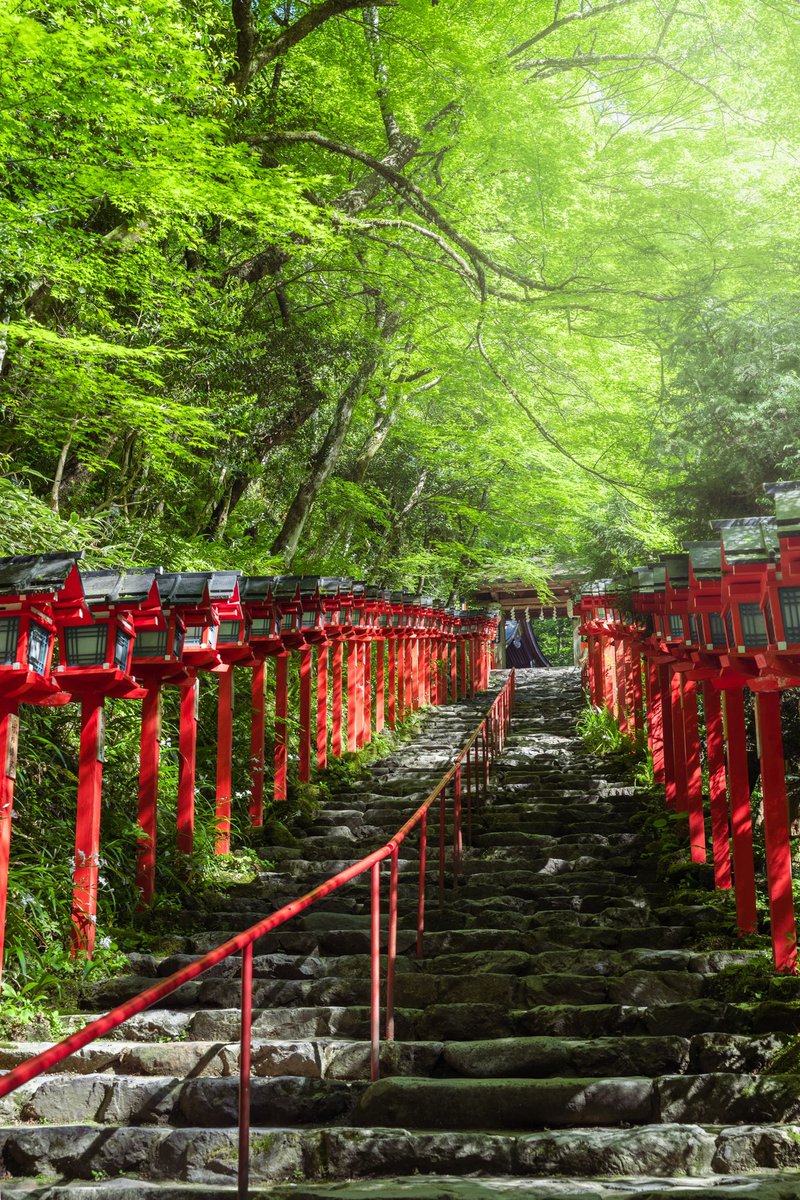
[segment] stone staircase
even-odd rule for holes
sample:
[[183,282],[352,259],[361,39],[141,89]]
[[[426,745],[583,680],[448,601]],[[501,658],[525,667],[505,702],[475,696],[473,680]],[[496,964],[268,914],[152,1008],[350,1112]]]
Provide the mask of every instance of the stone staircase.
[[[358,881],[255,945],[251,1196],[285,1200],[458,1200],[714,1197],[795,1200],[800,1196],[800,1075],[793,1074],[800,1008],[794,997],[734,1003],[719,985],[719,972],[761,952],[719,948],[720,915],[707,904],[679,903],[662,890],[633,817],[641,803],[629,785],[587,753],[573,731],[580,703],[577,675],[570,670],[520,672],[512,733],[486,808],[476,816],[462,883],[449,889],[439,912],[432,869],[424,960],[413,958],[417,857],[414,837],[401,857],[395,1043],[382,1045],[382,1080],[369,1084],[369,919],[366,882]],[[238,1070],[238,962],[229,960],[127,1025],[0,1103],[0,1195],[72,1200],[133,1195],[139,1200],[235,1195]],[[320,813],[300,851],[269,850],[275,868],[250,885],[184,914],[180,954],[131,956],[136,974],[110,982],[94,997],[97,1013],[144,988],[386,840],[426,793],[474,725],[486,698],[431,713],[419,739],[373,769],[367,782]],[[7,1069],[43,1047],[31,1043],[0,1046],[0,1069]],[[90,1014],[67,1018],[76,1029]]]

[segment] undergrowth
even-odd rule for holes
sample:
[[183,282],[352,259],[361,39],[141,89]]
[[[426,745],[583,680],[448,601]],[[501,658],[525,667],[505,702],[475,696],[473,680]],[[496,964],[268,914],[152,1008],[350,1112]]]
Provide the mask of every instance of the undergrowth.
[[[110,700],[106,707],[106,759],[104,774],[95,955],[91,959],[70,957],[69,945],[76,807],[79,723],[76,704],[53,709],[26,707],[22,713],[12,837],[4,968],[0,997],[0,1036],[11,1037],[24,1026],[38,1028],[44,1038],[59,1035],[59,1011],[68,1011],[97,981],[129,970],[127,954],[133,951],[169,953],[181,945],[176,935],[177,913],[231,887],[251,882],[267,865],[264,848],[274,845],[301,847],[301,833],[332,795],[347,790],[369,764],[415,734],[423,714],[411,714],[395,731],[377,735],[363,751],[329,759],[328,769],[306,785],[297,781],[297,756],[290,753],[287,801],[277,804],[269,800],[270,778],[265,779],[264,828],[252,829],[249,817],[250,703],[235,706],[231,854],[214,854],[215,828],[217,682],[213,676],[203,676],[198,719],[197,772],[194,852],[190,859],[177,853],[178,697],[176,689],[164,689],[159,784],[155,901],[146,912],[138,912],[134,880],[137,841],[138,767],[141,708],[136,701]],[[290,679],[290,713],[296,710],[297,679]],[[272,762],[273,744],[268,732],[265,762]],[[289,719],[290,748],[296,744],[296,730]]]

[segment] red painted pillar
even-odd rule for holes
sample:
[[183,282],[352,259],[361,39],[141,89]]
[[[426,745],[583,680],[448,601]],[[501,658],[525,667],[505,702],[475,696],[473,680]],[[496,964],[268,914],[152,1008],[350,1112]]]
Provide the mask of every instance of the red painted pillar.
[[179,771],[177,813],[177,846],[179,853],[189,855],[193,852],[197,726],[197,714],[199,694],[199,680],[195,677],[180,683]]
[[605,671],[603,638],[595,635],[592,639],[593,647],[592,651],[593,663],[593,702],[596,708],[603,708],[605,693]]
[[703,804],[703,786],[698,723],[696,684],[693,680],[683,678],[683,693],[684,741],[686,757],[687,795],[691,857],[693,862],[706,862],[706,843]]
[[103,698],[98,696],[84,697],[81,703],[81,720],[73,892],[71,945],[73,956],[81,952],[91,956],[95,943],[102,787],[102,766],[104,755],[104,721]]
[[707,680],[703,686],[704,708],[709,776],[709,783],[715,887],[720,890],[730,889],[732,885],[730,858],[730,842],[724,754],[724,741],[720,692]]
[[416,637],[412,639],[411,648],[411,706],[414,711],[418,710],[420,706],[420,640]]
[[379,734],[384,728],[386,723],[385,714],[385,648],[386,644],[384,638],[379,638],[376,642],[375,702],[375,731]]
[[147,686],[142,706],[142,723],[140,739],[140,755],[138,809],[138,824],[142,834],[137,843],[136,885],[139,892],[138,906],[142,908],[152,904],[155,888],[157,812],[161,722],[161,695],[160,684]]
[[458,642],[451,640],[448,647],[450,670],[450,680],[449,695],[445,697],[452,702],[458,701]]
[[630,732],[627,703],[627,667],[625,641],[613,643],[613,647],[615,671],[615,713],[618,725],[621,731],[626,734]]
[[403,716],[414,708],[413,676],[412,665],[413,652],[412,647],[412,639],[408,636],[404,642],[404,693]]
[[756,716],[759,736],[764,818],[764,832],[768,885],[771,934],[776,971],[793,975],[797,971],[797,939],[792,886],[791,854],[783,745],[782,738],[780,694],[777,690],[756,694]]
[[602,651],[603,677],[603,704],[612,715],[615,711],[615,693],[614,650],[613,645],[604,636],[601,641]]
[[659,678],[661,697],[661,709],[663,736],[663,751],[664,777],[667,806],[672,810],[677,810],[677,794],[675,768],[671,687],[671,670],[668,664],[659,665]]
[[298,778],[301,783],[310,782],[311,744],[312,735],[311,722],[312,666],[312,649],[310,645],[304,644],[299,649],[300,710],[299,715],[299,755]]
[[274,776],[273,789],[275,801],[285,801],[287,797],[287,726],[288,704],[288,677],[289,651],[281,651],[276,655],[275,676],[275,734],[274,757]]
[[749,781],[743,687],[733,687],[724,690],[724,726],[727,744],[727,763],[731,818],[733,869],[738,931],[742,936],[757,930],[757,916],[750,789]]
[[675,786],[676,810],[680,812],[688,811],[688,794],[686,752],[682,703],[682,675],[674,670],[671,674],[670,689],[670,698],[672,713],[673,759]]
[[230,852],[232,776],[233,726],[233,667],[223,666],[218,673],[219,686],[218,699],[218,734],[216,788],[216,807],[215,818],[216,834],[214,846],[214,854],[226,854]]
[[646,721],[649,745],[653,760],[654,780],[658,783],[665,783],[664,754],[664,740],[662,695],[658,664],[654,659],[648,659],[646,672],[647,690],[647,717]]
[[465,699],[468,693],[467,676],[467,640],[463,637],[459,642],[460,668],[460,695],[461,699]]
[[18,734],[19,725],[16,711],[6,711],[0,713],[0,976],[2,971],[5,937],[11,834],[12,827]]
[[633,717],[633,730],[640,735],[644,730],[643,697],[642,658],[638,645],[630,645],[631,712]]
[[317,655],[317,737],[316,741],[317,765],[319,770],[324,770],[327,764],[328,712],[328,643],[323,643],[318,646]]
[[387,706],[387,720],[390,729],[394,729],[396,725],[397,681],[397,653],[398,641],[391,637],[388,642],[388,683]]
[[363,644],[362,653],[362,681],[363,703],[362,732],[362,746],[370,743],[372,739],[372,641],[367,641]]
[[343,644],[340,640],[334,643],[332,654],[332,718],[331,741],[331,754],[335,757],[341,757],[342,751],[342,718],[343,696]]
[[264,659],[259,659],[253,667],[251,697],[251,724],[250,757],[251,782],[249,812],[251,824],[254,828],[263,826],[263,809],[265,762],[265,691],[266,667]]
[[355,752],[358,748],[358,646],[356,642],[351,641],[347,643],[347,752]]

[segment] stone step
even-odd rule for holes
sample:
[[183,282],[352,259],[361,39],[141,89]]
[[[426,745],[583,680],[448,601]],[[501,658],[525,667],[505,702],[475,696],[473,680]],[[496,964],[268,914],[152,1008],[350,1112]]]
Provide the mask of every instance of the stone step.
[[[761,951],[729,951],[655,950],[645,948],[621,952],[601,950],[549,951],[533,954],[510,950],[488,950],[478,953],[430,955],[420,960],[401,956],[395,960],[396,975],[417,972],[451,975],[480,974],[602,976],[619,976],[631,971],[686,971],[706,976],[734,966],[763,962],[765,957]],[[295,979],[312,978],[363,978],[369,974],[371,960],[369,955],[329,956],[272,954],[254,957],[253,978]],[[164,957],[132,953],[128,957],[135,974],[151,979],[165,977],[198,960],[200,955],[172,955]],[[237,956],[223,961],[205,972],[204,979],[236,979],[240,977],[241,959]],[[385,974],[387,959],[383,954],[380,969]]]
[[[795,1200],[800,1156],[800,1127],[795,1125],[707,1128],[697,1125],[647,1124],[625,1129],[618,1127],[475,1134],[456,1131],[411,1132],[401,1129],[355,1127],[256,1129],[251,1130],[251,1177],[259,1197],[258,1183],[269,1180],[279,1181],[263,1195],[284,1200],[317,1197],[321,1200],[388,1198],[425,1200],[489,1200],[498,1195],[537,1200],[541,1197],[571,1198],[637,1196],[642,1200],[672,1200],[677,1197],[771,1200]],[[83,1196],[127,1195],[135,1181],[137,1197],[149,1195],[150,1184],[170,1179],[179,1165],[188,1185],[202,1189],[200,1196],[224,1195],[235,1179],[236,1133],[234,1129],[93,1126],[83,1125],[0,1128],[0,1144],[6,1168],[22,1178],[3,1180],[3,1196],[54,1196],[42,1179],[76,1174]],[[280,1181],[300,1179],[305,1182],[281,1186]],[[359,1176],[368,1176],[364,1181],[341,1183]]]
[[[0,1100],[0,1122],[6,1125],[22,1123],[87,1123],[120,1125],[169,1124],[212,1128],[238,1125],[238,1076],[189,1078],[149,1075],[112,1075],[107,1073],[65,1074],[44,1075],[18,1089],[16,1093]],[[304,1076],[283,1075],[279,1076],[254,1076],[251,1081],[251,1118],[254,1124],[265,1126],[347,1121],[353,1114],[366,1082]]]
[[[663,1004],[639,1005],[624,1003],[572,1004],[545,1004],[518,1009],[491,1002],[434,1003],[421,1008],[396,1007],[396,1035],[403,1040],[468,1040],[516,1036],[587,1038],[610,1036],[686,1036],[716,1032],[733,1034],[800,1033],[800,1006],[793,1002],[764,1001],[751,1004],[732,1004],[706,999],[687,999]],[[365,1005],[307,1005],[253,1009],[253,1033],[255,1038],[286,1039],[322,1037],[368,1038],[370,1009]],[[155,1041],[162,1037],[206,1041],[235,1041],[239,1033],[239,1008],[153,1008],[130,1019],[112,1035],[114,1040]],[[69,1033],[80,1028],[97,1014],[65,1014],[61,1020]]]
[[[395,1001],[400,1007],[423,1008],[437,1004],[486,1002],[516,1009],[539,1004],[602,1004],[639,1005],[698,999],[704,992],[704,976],[684,971],[632,970],[623,976],[598,976],[539,973],[525,977],[490,973],[449,975],[432,971],[399,973],[395,983]],[[254,979],[253,1002],[257,1008],[329,1005],[367,1005],[370,998],[370,976],[367,971],[359,978],[321,977],[310,979]],[[238,983],[227,979],[200,979],[187,983],[151,1008],[228,1007],[237,997]],[[111,1008],[137,995],[158,981],[154,977],[126,976],[93,988],[91,998],[93,1005]]]
[[713,1125],[743,1123],[747,1121],[795,1123],[800,1119],[800,1075],[755,1076],[719,1073],[649,1077],[515,1079],[505,1078],[456,1079],[388,1078],[368,1086],[359,1102],[355,1119],[365,1125],[458,1130],[555,1128],[564,1127],[637,1125],[658,1122]]

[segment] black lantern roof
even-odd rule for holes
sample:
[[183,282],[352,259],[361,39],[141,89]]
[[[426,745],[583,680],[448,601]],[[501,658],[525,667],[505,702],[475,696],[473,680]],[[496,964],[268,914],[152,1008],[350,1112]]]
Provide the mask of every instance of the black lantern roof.
[[162,602],[190,606],[197,606],[203,604],[207,596],[211,574],[207,572],[181,572],[179,573],[165,573],[157,577],[158,586]]
[[31,594],[55,594],[62,590],[70,573],[83,556],[83,551],[32,555],[22,555],[0,558],[0,596],[19,596]]
[[737,519],[712,521],[712,529],[720,532],[727,562],[733,565],[768,562],[774,559],[778,547],[776,521],[774,517],[751,517]]
[[671,586],[676,589],[684,589],[689,587],[689,557],[687,553],[665,555],[662,560]]
[[226,570],[209,573],[209,596],[212,601],[227,601],[232,599],[239,583],[242,574],[241,570]]
[[393,604],[401,604],[405,603],[405,593],[401,590],[392,590],[390,594],[390,599]]
[[148,599],[157,576],[155,570],[131,572],[118,571],[111,569],[104,569],[95,571],[81,573],[81,577],[85,600],[90,607],[102,605],[119,606],[127,604],[141,605]]
[[701,580],[713,581],[721,579],[721,549],[719,541],[691,542],[685,544],[689,555],[692,571],[696,579]]
[[775,518],[778,536],[795,536],[800,535],[800,480],[789,482],[767,483],[763,485],[765,493],[773,498],[775,503]]
[[366,598],[370,600],[374,600],[387,602],[391,600],[392,594],[388,589],[373,585],[366,586]]
[[362,581],[352,581],[351,588],[351,594],[356,598],[361,598],[365,597],[367,585]]
[[433,607],[434,602],[433,597],[427,596],[420,596],[419,601],[422,607],[429,608]]
[[274,591],[277,581],[277,577],[269,576],[260,576],[256,577],[243,577],[240,581],[240,596],[244,602],[266,602]]
[[664,593],[666,586],[666,565],[662,562],[648,564],[652,572],[653,588],[653,592],[658,593]]
[[653,594],[655,590],[654,572],[650,565],[642,567],[637,567],[633,569],[633,573],[637,576],[637,583],[638,591],[643,594]]

